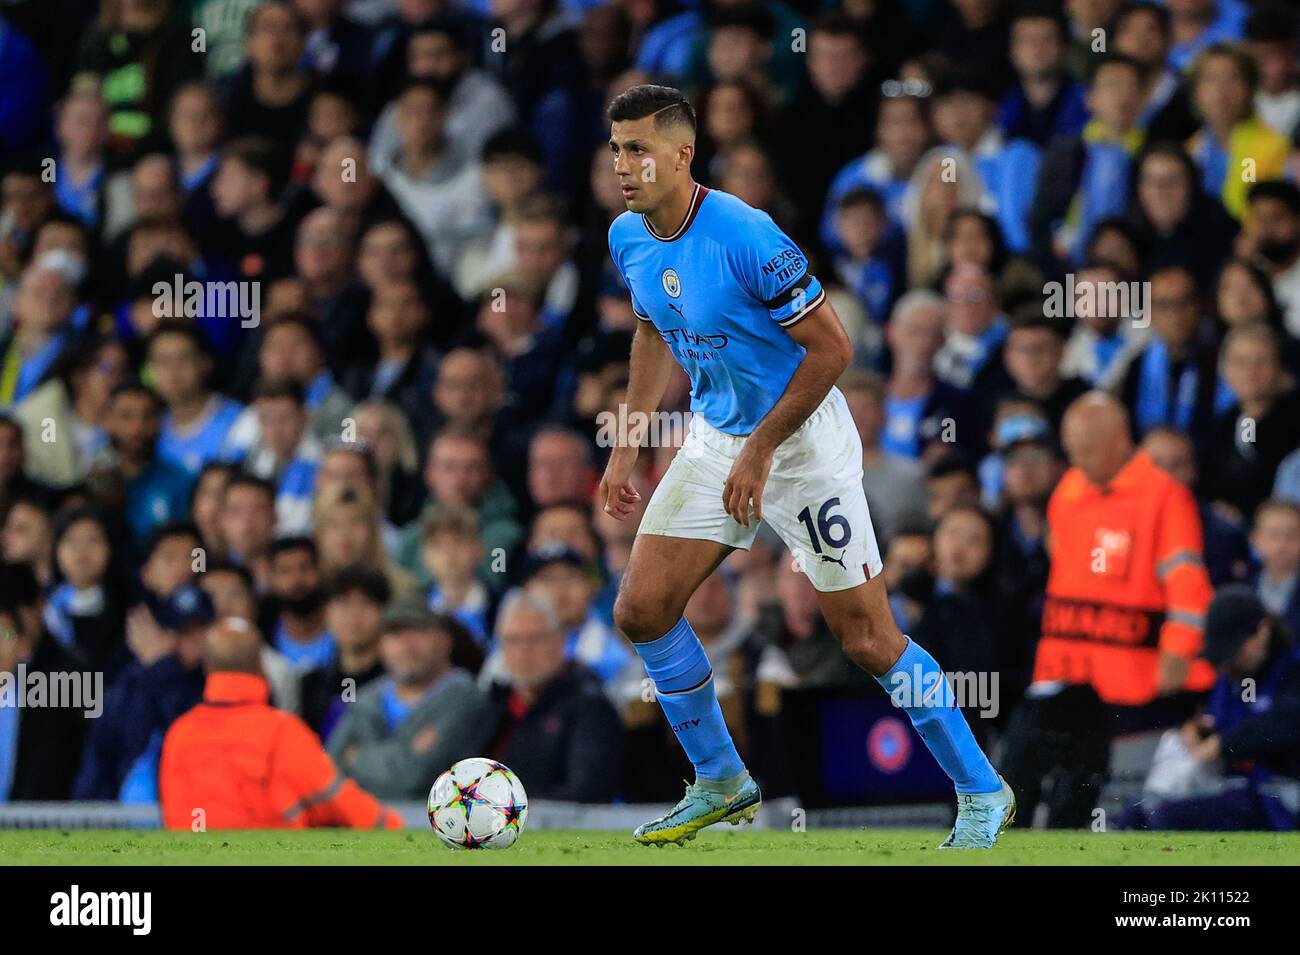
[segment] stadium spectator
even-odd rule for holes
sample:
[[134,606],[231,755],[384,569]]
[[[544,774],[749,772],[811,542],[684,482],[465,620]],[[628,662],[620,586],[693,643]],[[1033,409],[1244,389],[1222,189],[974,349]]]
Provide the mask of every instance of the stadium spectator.
[[226,619],[208,629],[202,651],[207,674],[201,702],[174,723],[163,741],[159,783],[164,827],[171,829],[193,829],[200,813],[204,826],[216,829],[256,829],[331,826],[372,829],[402,827],[400,817],[341,774],[302,720],[271,707],[259,660],[260,634],[244,620]]
[[0,381],[0,404],[9,405],[19,402],[30,395],[42,384],[73,341],[72,314],[76,303],[71,285],[63,271],[48,257],[41,262],[34,263],[22,272],[12,304],[13,330],[0,344],[0,354],[5,372]]
[[165,319],[150,335],[146,347],[146,360],[155,388],[167,407],[158,444],[159,457],[196,475],[207,464],[225,453],[230,432],[243,409],[237,401],[214,392],[210,389],[213,361],[209,348],[196,324],[184,319]]
[[[1300,740],[1296,733],[1300,711],[1300,665],[1294,640],[1286,628],[1247,587],[1231,586],[1219,592],[1207,613],[1205,657],[1220,673],[1202,713],[1182,726],[1179,737],[1192,763],[1209,771],[1211,792],[1161,801],[1144,813],[1146,826],[1153,829],[1235,831],[1250,829],[1290,831],[1296,828],[1298,812],[1289,796],[1300,778]],[[1222,779],[1214,769],[1222,765]]]
[[1255,184],[1247,195],[1247,204],[1250,212],[1237,244],[1237,252],[1249,258],[1272,279],[1274,297],[1282,308],[1286,327],[1294,339],[1300,330],[1300,191],[1290,182],[1268,180]]
[[1205,435],[1214,416],[1233,400],[1219,379],[1212,344],[1206,337],[1197,279],[1187,266],[1171,265],[1156,269],[1149,278],[1150,298],[1147,307],[1152,331],[1141,350],[1133,356],[1118,386],[1118,393],[1129,412],[1139,438],[1157,426],[1171,426],[1200,439]]
[[[564,543],[557,541],[545,541],[528,554],[523,573],[523,590],[533,594],[541,594],[553,608],[558,625],[565,636],[564,653],[597,675],[612,695],[616,694],[619,682],[634,659],[626,641],[615,629],[611,621],[603,618],[595,604],[601,585],[598,569],[594,562]],[[479,682],[485,686],[501,678],[506,660],[498,646],[485,663]]]
[[44,624],[48,634],[110,678],[125,664],[125,613],[122,606],[122,591],[126,589],[121,558],[114,551],[114,530],[99,508],[89,505],[65,513],[56,527],[52,550],[55,562],[52,586],[45,598]]
[[471,509],[462,506],[436,505],[423,518],[424,541],[422,555],[424,567],[432,583],[426,595],[430,609],[449,615],[460,623],[480,645],[486,646],[490,637],[492,604],[490,591],[478,576],[478,567],[483,558],[483,547],[479,534],[477,517]]
[[1204,560],[1211,582],[1216,588],[1228,583],[1244,581],[1249,573],[1252,560],[1246,535],[1240,524],[1199,493],[1199,472],[1195,447],[1189,435],[1177,429],[1161,426],[1150,430],[1140,445],[1157,466],[1197,494],[1197,504],[1204,540]]
[[1213,500],[1225,503],[1243,520],[1249,521],[1257,505],[1269,496],[1273,478],[1284,457],[1300,444],[1300,393],[1293,387],[1282,363],[1278,333],[1261,323],[1236,327],[1225,337],[1221,350],[1224,380],[1236,401],[1214,419],[1206,442],[1201,471],[1205,493]]
[[29,566],[43,591],[52,583],[54,576],[54,558],[52,516],[40,498],[28,496],[9,501],[4,521],[0,529],[0,558],[7,562]]
[[355,702],[359,692],[382,676],[384,669],[379,657],[380,617],[391,595],[387,580],[381,573],[364,568],[340,571],[326,583],[326,625],[334,637],[338,652],[336,659],[303,675],[302,681],[303,719],[326,742],[351,702]]
[[[1099,221],[1125,210],[1129,176],[1134,157],[1142,144],[1143,134],[1137,123],[1142,91],[1142,66],[1121,54],[1110,54],[1099,60],[1091,75],[1086,101],[1092,116],[1079,137],[1059,136],[1049,144],[1044,155],[1030,217],[1029,232],[1044,268],[1052,272],[1056,263],[1077,264],[1082,261],[1085,245]],[[1045,258],[1042,250],[1050,250]]]
[[415,800],[426,798],[430,779],[457,760],[478,754],[490,731],[489,704],[468,673],[451,663],[458,624],[431,611],[422,597],[414,596],[395,601],[385,610],[380,622],[380,656],[386,675],[368,686],[350,705],[329,740],[328,749],[345,774],[383,798]]
[[1197,276],[1213,276],[1230,254],[1237,231],[1236,223],[1217,199],[1203,190],[1195,165],[1185,151],[1175,144],[1158,142],[1148,146],[1138,158],[1134,195],[1130,198],[1129,216],[1145,240],[1145,264],[1149,269],[1170,263],[1188,265]]
[[1043,599],[1049,572],[1047,505],[1064,469],[1059,449],[1054,442],[1055,431],[1036,416],[1017,413],[999,423],[992,442],[1001,460],[1001,483],[998,505],[994,512],[998,535],[994,558],[1001,615],[998,630],[998,657],[1003,715],[1009,714],[1019,701],[1030,680],[1041,621]]
[[[1087,263],[1075,273],[1075,300],[1070,304],[1076,321],[1061,361],[1061,369],[1064,374],[1082,379],[1095,388],[1110,390],[1118,385],[1149,334],[1149,324],[1140,321],[1134,311],[1139,302],[1127,291],[1133,288],[1128,277],[1117,266],[1101,261]],[[1069,282],[1064,284],[1068,294]]]
[[92,477],[98,473],[115,487],[114,493],[122,496],[125,518],[138,542],[143,542],[155,527],[168,520],[181,519],[188,513],[194,479],[188,470],[159,456],[157,446],[161,435],[163,404],[157,393],[137,382],[125,382],[113,390],[105,415],[105,428],[110,444],[92,465]]
[[259,593],[266,588],[269,570],[267,561],[275,535],[275,488],[265,481],[249,474],[238,473],[230,478],[221,497],[218,526],[226,557],[248,570],[257,582]]
[[[61,488],[76,484],[86,477],[96,456],[106,448],[108,440],[103,425],[110,396],[123,379],[129,366],[127,351],[115,338],[94,338],[80,341],[61,357],[60,365],[48,379],[13,409],[14,420],[22,425],[25,472],[35,481]],[[41,440],[43,435],[71,435],[74,440]]]
[[[108,129],[114,154],[127,157],[142,144],[156,141],[164,134],[166,111],[176,89],[202,71],[202,59],[193,48],[188,25],[182,11],[169,0],[128,0],[103,14],[96,25],[83,36],[77,66],[79,73],[88,74],[104,86],[109,113]],[[133,77],[133,81],[121,82],[123,76]]]
[[296,534],[310,532],[312,497],[321,454],[321,443],[309,429],[310,418],[303,387],[294,378],[261,379],[253,391],[253,406],[257,415],[258,437],[255,444],[231,455],[242,463],[244,470],[275,485],[277,526],[281,533]]
[[[84,712],[72,706],[0,706],[0,802],[63,800],[71,796],[86,732],[100,722],[87,719],[87,715],[101,716],[105,700],[85,698]],[[42,598],[38,583],[26,564],[0,564],[0,670],[7,682],[42,675],[53,685],[56,680],[78,679],[87,670],[85,661],[53,636],[42,625]]]
[[573,802],[606,802],[613,796],[620,771],[621,746],[619,717],[602,691],[600,680],[566,652],[565,630],[549,600],[534,593],[518,592],[507,595],[498,621],[497,640],[502,656],[502,679],[493,686],[493,727],[488,752],[530,780],[536,798]]
[[191,584],[129,610],[126,625],[126,640],[135,658],[109,686],[103,714],[91,727],[73,789],[73,798],[102,801],[155,802],[158,795],[158,765],[164,737],[172,723],[201,699],[203,683],[202,665],[204,633],[215,618],[211,600],[203,590]]
[[324,590],[316,547],[310,539],[299,537],[279,538],[272,543],[269,552],[269,593],[276,609],[276,616],[268,634],[269,642],[302,671],[326,665],[335,659],[337,650],[333,636],[326,627],[324,608]]
[[226,104],[226,111],[231,135],[236,137],[251,136],[262,137],[277,144],[285,154],[297,141],[306,124],[308,103],[312,86],[312,77],[303,59],[309,25],[293,5],[283,0],[274,0],[249,10],[245,23],[246,65],[232,78]]
[[1256,512],[1250,540],[1253,550],[1258,556],[1259,566],[1250,581],[1265,609],[1284,626],[1289,634],[1300,634],[1300,504],[1270,498],[1262,503]]
[[[1255,99],[1258,77],[1255,63],[1241,46],[1214,42],[1196,57],[1189,76],[1192,100],[1204,125],[1188,142],[1187,150],[1200,169],[1202,185],[1206,193],[1219,199],[1229,214],[1239,219],[1244,216],[1250,181],[1270,180],[1283,175],[1289,147],[1286,140],[1255,115]],[[1252,179],[1242,175],[1243,161],[1249,161]]]

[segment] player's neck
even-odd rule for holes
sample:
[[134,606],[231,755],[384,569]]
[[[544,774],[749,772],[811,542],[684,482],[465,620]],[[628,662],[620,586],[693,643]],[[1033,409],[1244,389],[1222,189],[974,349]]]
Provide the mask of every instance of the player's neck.
[[673,190],[656,209],[646,214],[646,218],[656,233],[662,236],[673,236],[685,222],[693,201],[697,186],[693,178],[687,177],[683,184]]

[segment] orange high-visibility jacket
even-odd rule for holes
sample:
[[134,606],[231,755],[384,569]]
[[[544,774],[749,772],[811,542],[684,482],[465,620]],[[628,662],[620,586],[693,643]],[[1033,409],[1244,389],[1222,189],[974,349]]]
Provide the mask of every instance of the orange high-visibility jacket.
[[351,780],[345,779],[308,726],[298,717],[268,706],[269,686],[260,676],[218,671],[207,676],[203,701],[176,720],[165,736],[161,757],[159,780],[164,827],[171,829],[191,829],[199,818],[206,829],[262,829],[325,826],[361,828],[401,828],[401,818]]
[[[1201,650],[1205,613],[1213,593],[1202,559],[1202,529],[1195,499],[1189,490],[1155,465],[1149,456],[1139,450],[1104,489],[1090,482],[1077,467],[1067,470],[1047,505],[1051,563],[1033,680],[1090,683],[1104,702],[1120,705],[1143,705],[1156,698],[1159,654],[1162,650],[1193,660]],[[1214,672],[1204,660],[1192,662],[1186,689],[1206,689],[1213,682]]]

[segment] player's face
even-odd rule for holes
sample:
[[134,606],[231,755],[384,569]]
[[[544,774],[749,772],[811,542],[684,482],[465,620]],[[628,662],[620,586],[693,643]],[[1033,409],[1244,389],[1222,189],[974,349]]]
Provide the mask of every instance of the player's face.
[[690,162],[694,152],[693,142],[680,140],[684,128],[674,126],[664,130],[657,129],[653,115],[645,118],[612,123],[609,145],[614,159],[614,171],[619,180],[624,201],[631,212],[651,213],[681,179],[689,174]]

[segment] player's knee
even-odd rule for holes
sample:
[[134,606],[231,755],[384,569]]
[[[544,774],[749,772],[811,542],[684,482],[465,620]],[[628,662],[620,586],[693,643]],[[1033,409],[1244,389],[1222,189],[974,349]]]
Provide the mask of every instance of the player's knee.
[[641,643],[652,641],[666,633],[676,622],[676,618],[667,621],[665,611],[665,602],[653,600],[637,594],[620,591],[614,604],[613,615],[616,627],[632,642]]
[[898,646],[903,639],[892,619],[882,619],[864,611],[842,615],[835,623],[834,630],[846,655],[858,665],[876,675],[886,672],[897,657]]

